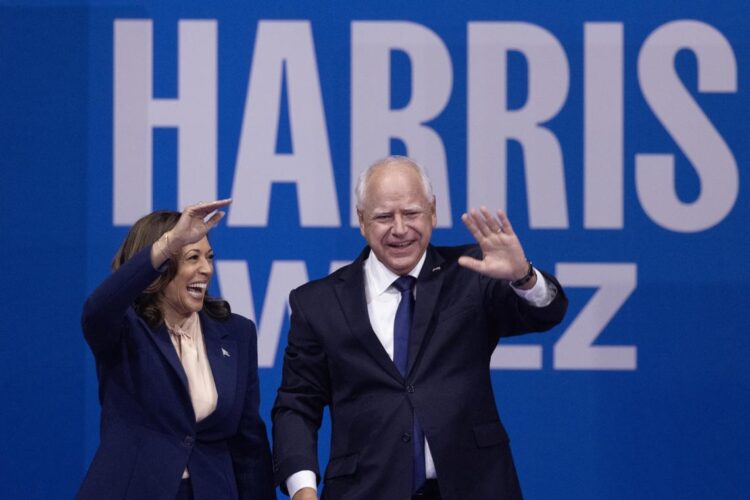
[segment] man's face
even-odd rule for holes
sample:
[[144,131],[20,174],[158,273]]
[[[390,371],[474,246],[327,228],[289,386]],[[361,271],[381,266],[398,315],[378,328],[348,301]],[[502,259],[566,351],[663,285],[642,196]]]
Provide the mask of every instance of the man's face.
[[406,165],[391,165],[376,167],[366,184],[362,209],[358,213],[361,233],[376,256],[386,267],[396,274],[404,275],[413,269],[428,246],[433,228],[437,223],[434,197],[430,201],[425,195],[420,176],[416,170]]

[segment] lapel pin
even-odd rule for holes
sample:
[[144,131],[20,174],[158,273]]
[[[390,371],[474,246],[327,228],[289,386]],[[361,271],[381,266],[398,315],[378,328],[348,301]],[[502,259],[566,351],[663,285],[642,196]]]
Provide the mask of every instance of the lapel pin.
[[226,357],[231,357],[229,352],[225,349],[222,346],[221,351],[223,356]]
[[438,267],[434,267],[432,270],[432,272],[433,272],[437,271],[441,269],[441,266],[436,266]]

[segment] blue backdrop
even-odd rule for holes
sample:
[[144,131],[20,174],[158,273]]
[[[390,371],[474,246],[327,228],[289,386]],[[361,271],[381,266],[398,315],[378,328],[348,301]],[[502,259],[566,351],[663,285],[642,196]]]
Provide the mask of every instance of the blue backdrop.
[[[80,333],[79,314],[85,297],[109,271],[109,262],[131,223],[151,210],[230,196],[236,199],[224,223],[211,234],[217,260],[212,290],[259,324],[263,414],[267,421],[278,383],[288,324],[288,290],[356,257],[363,243],[353,218],[351,186],[359,171],[377,158],[393,153],[414,155],[430,172],[437,192],[439,224],[432,241],[446,245],[470,240],[459,215],[473,205],[506,208],[528,254],[537,266],[556,273],[572,302],[566,321],[550,333],[517,338],[498,348],[492,362],[497,401],[509,432],[524,492],[529,499],[742,498],[750,491],[750,370],[746,282],[750,279],[748,185],[749,43],[748,2],[594,2],[391,1],[345,2],[55,1],[1,2],[0,11],[0,142],[3,269],[10,279],[2,293],[0,490],[4,498],[69,498],[74,494],[98,443],[98,406],[93,359]],[[323,426],[320,454],[327,461],[329,430]]]

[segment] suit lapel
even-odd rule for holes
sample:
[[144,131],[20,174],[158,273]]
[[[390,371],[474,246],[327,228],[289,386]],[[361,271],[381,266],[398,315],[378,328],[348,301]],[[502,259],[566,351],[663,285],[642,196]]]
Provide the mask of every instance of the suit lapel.
[[[201,326],[208,360],[216,386],[218,398],[216,410],[205,419],[198,424],[199,428],[210,426],[213,420],[221,418],[233,406],[236,389],[238,356],[236,341],[230,338],[223,325],[206,317],[204,312],[200,312]],[[164,323],[156,330],[148,329],[158,348],[181,380],[189,401],[189,386],[185,372]]]
[[363,345],[367,351],[384,370],[400,382],[403,378],[373,330],[369,318],[366,301],[363,263],[370,250],[368,246],[364,250],[353,264],[344,269],[339,277],[339,281],[334,285],[335,291],[343,312],[348,324],[348,328]]
[[186,392],[189,394],[189,387],[186,375],[171,339],[165,323],[163,321],[160,326],[155,330],[146,327],[146,329],[154,340],[156,345],[178,376],[181,381]]
[[433,246],[429,246],[427,250],[427,256],[417,281],[415,308],[409,342],[408,374],[412,371],[416,361],[425,341],[425,336],[431,320],[434,316],[436,304],[439,297],[443,282],[444,273],[441,268],[444,260],[435,250]]
[[199,427],[209,426],[213,420],[222,418],[232,407],[235,397],[239,354],[237,350],[236,341],[229,336],[224,324],[214,321],[201,312],[200,314],[201,324],[208,361],[211,369],[218,396],[217,407],[215,411],[205,419],[199,423]]

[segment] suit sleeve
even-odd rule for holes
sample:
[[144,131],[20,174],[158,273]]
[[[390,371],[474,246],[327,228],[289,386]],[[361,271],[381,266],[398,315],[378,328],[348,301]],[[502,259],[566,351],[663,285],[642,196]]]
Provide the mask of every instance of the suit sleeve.
[[276,498],[271,466],[271,454],[265,425],[259,414],[260,393],[258,373],[257,350],[257,336],[254,324],[242,317],[243,325],[242,335],[248,334],[249,339],[248,376],[242,413],[237,434],[229,440],[229,446],[240,499],[255,500],[271,500]]
[[272,412],[274,451],[274,469],[276,481],[287,494],[285,481],[291,474],[303,470],[309,470],[315,473],[318,482],[320,478],[317,444],[318,430],[321,424],[324,407],[330,403],[330,380],[326,355],[317,335],[307,319],[296,290],[290,293],[291,323],[282,372],[282,380]]
[[123,329],[124,319],[129,309],[138,296],[160,275],[159,271],[153,269],[150,258],[150,245],[136,254],[103,281],[87,299],[83,306],[82,319],[82,327],[85,339],[96,356],[117,346],[120,340]]
[[567,310],[568,300],[560,283],[552,276],[543,271],[540,271],[549,285],[553,286],[557,290],[553,299],[548,305],[541,307],[536,307],[518,295],[510,286],[507,280],[495,280],[484,278],[480,279],[485,302],[484,308],[490,321],[493,326],[492,330],[497,338],[492,339],[494,343],[501,337],[513,336],[531,332],[542,332],[551,329],[562,321]]

